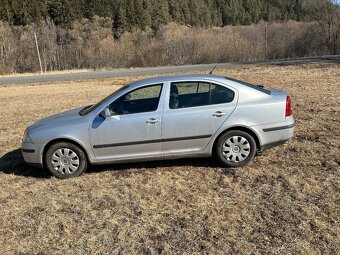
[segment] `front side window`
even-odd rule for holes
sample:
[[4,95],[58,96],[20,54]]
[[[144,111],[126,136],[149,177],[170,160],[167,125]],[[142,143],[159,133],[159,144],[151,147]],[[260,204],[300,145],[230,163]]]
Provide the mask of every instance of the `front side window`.
[[124,95],[113,102],[109,107],[110,110],[113,115],[120,115],[131,114],[156,111],[158,107],[162,89],[162,84],[158,84],[156,85],[152,85],[145,87],[137,89]]
[[235,94],[233,91],[223,86],[204,82],[177,82],[171,84],[170,96],[169,105],[170,109],[186,108],[217,104],[223,104],[232,102],[234,100]]

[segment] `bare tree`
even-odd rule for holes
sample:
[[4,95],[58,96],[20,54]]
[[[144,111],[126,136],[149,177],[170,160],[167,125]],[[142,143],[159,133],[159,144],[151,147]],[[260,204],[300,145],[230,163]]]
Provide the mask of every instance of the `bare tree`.
[[340,54],[340,7],[335,0],[306,0],[304,4],[304,8],[310,15],[312,20],[316,20],[318,23],[320,28],[319,33],[322,39],[330,54]]

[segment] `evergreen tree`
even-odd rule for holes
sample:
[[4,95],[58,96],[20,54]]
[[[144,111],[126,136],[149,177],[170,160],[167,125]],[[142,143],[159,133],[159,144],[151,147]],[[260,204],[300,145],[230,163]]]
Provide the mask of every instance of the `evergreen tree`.
[[[144,16],[142,16],[142,19],[141,24],[145,24],[144,25],[144,26],[142,25],[142,28],[147,27],[151,27],[152,23],[152,19],[151,14],[152,6],[150,1],[148,0],[142,0],[142,5]],[[141,0],[137,0],[135,1],[139,1]]]
[[[93,16],[108,17],[112,18],[114,22],[113,27],[115,32],[115,36],[119,36],[122,32],[131,30],[136,27],[142,29],[149,27],[156,29],[161,25],[173,21],[182,24],[186,24],[194,26],[214,26],[246,24],[256,23],[262,20],[272,21],[281,20],[303,20],[308,14],[301,7],[306,0],[0,0],[0,20],[6,21],[14,25],[24,25],[32,22],[36,23],[49,17],[53,20],[56,25],[64,27],[70,27],[73,21],[85,18],[92,19]],[[324,0],[329,2],[332,0]]]
[[60,25],[65,27],[69,27],[71,25],[72,21],[76,20],[82,17],[81,12],[81,4],[79,0],[72,0],[72,2],[68,0],[49,0],[47,8],[48,8],[48,14],[52,19],[56,25]]
[[135,9],[134,0],[126,0],[125,3],[125,12],[127,23],[127,30],[131,30],[134,26],[135,27],[137,22],[135,21],[139,18],[137,17],[136,16]]
[[180,24],[184,24],[185,23],[185,19],[183,14],[182,9],[180,6],[179,1],[175,0],[170,0],[168,1],[169,5],[169,13],[172,21],[176,22]]
[[201,9],[200,11],[199,1],[195,0],[189,0],[189,7],[191,15],[190,21],[190,25],[195,26],[200,26],[200,15]]
[[167,0],[151,0],[153,8],[152,13],[152,28],[155,30],[157,30],[161,24],[167,24],[170,20],[169,10],[169,6]]
[[81,5],[81,11],[83,15],[83,17],[90,19],[93,17],[95,13],[94,8],[94,1],[90,0],[82,0]]
[[[134,2],[134,10],[135,8],[134,14],[136,18],[135,23],[135,25],[139,28],[143,30],[147,27],[151,25],[151,17],[149,13],[149,6],[147,5],[143,6],[143,1],[137,0],[133,0]],[[146,2],[145,0],[144,2]]]
[[116,39],[119,39],[124,32],[125,32],[127,27],[126,12],[124,4],[122,1],[119,1],[116,5],[113,12],[113,34]]

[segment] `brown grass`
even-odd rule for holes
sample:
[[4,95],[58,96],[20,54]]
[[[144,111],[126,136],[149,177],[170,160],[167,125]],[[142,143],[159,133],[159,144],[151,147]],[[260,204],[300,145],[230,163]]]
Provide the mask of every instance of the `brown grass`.
[[[46,73],[45,71],[43,75],[60,74],[81,73],[90,72],[94,70],[86,69],[69,69],[71,70],[51,71],[47,71]],[[28,72],[26,73],[20,73],[4,74],[0,74],[1,79],[2,78],[13,77],[30,76],[37,76],[42,74],[39,72]]]
[[212,159],[197,159],[91,167],[88,173],[76,179],[62,181],[49,176],[47,172],[24,165],[18,149],[24,128],[31,122],[43,116],[96,101],[124,84],[140,77],[55,83],[35,85],[0,86],[0,254],[210,254],[340,254],[340,177],[340,105],[340,65],[313,65],[297,66],[252,66],[232,68],[217,71],[222,74],[256,83],[288,90],[292,95],[297,125],[295,139],[286,145],[269,150],[260,155],[247,167],[240,169],[225,169]]

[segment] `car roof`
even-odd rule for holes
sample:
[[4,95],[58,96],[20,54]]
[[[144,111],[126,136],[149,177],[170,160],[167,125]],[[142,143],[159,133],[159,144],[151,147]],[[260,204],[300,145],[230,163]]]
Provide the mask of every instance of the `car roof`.
[[147,84],[154,84],[166,82],[171,81],[181,81],[181,80],[185,81],[190,80],[194,81],[199,80],[209,80],[213,81],[226,82],[227,80],[228,79],[222,76],[210,74],[187,74],[185,75],[179,75],[161,76],[155,77],[139,80],[135,82],[132,83],[131,86],[137,86]]
[[256,93],[260,92],[263,93],[270,94],[269,90],[264,89],[252,84],[231,78],[213,74],[185,74],[181,75],[177,75],[161,76],[155,77],[139,80],[134,82],[129,85],[130,88],[135,88],[140,87],[145,85],[158,84],[171,81],[203,81],[221,83],[232,87],[240,91],[248,91],[248,93]]

